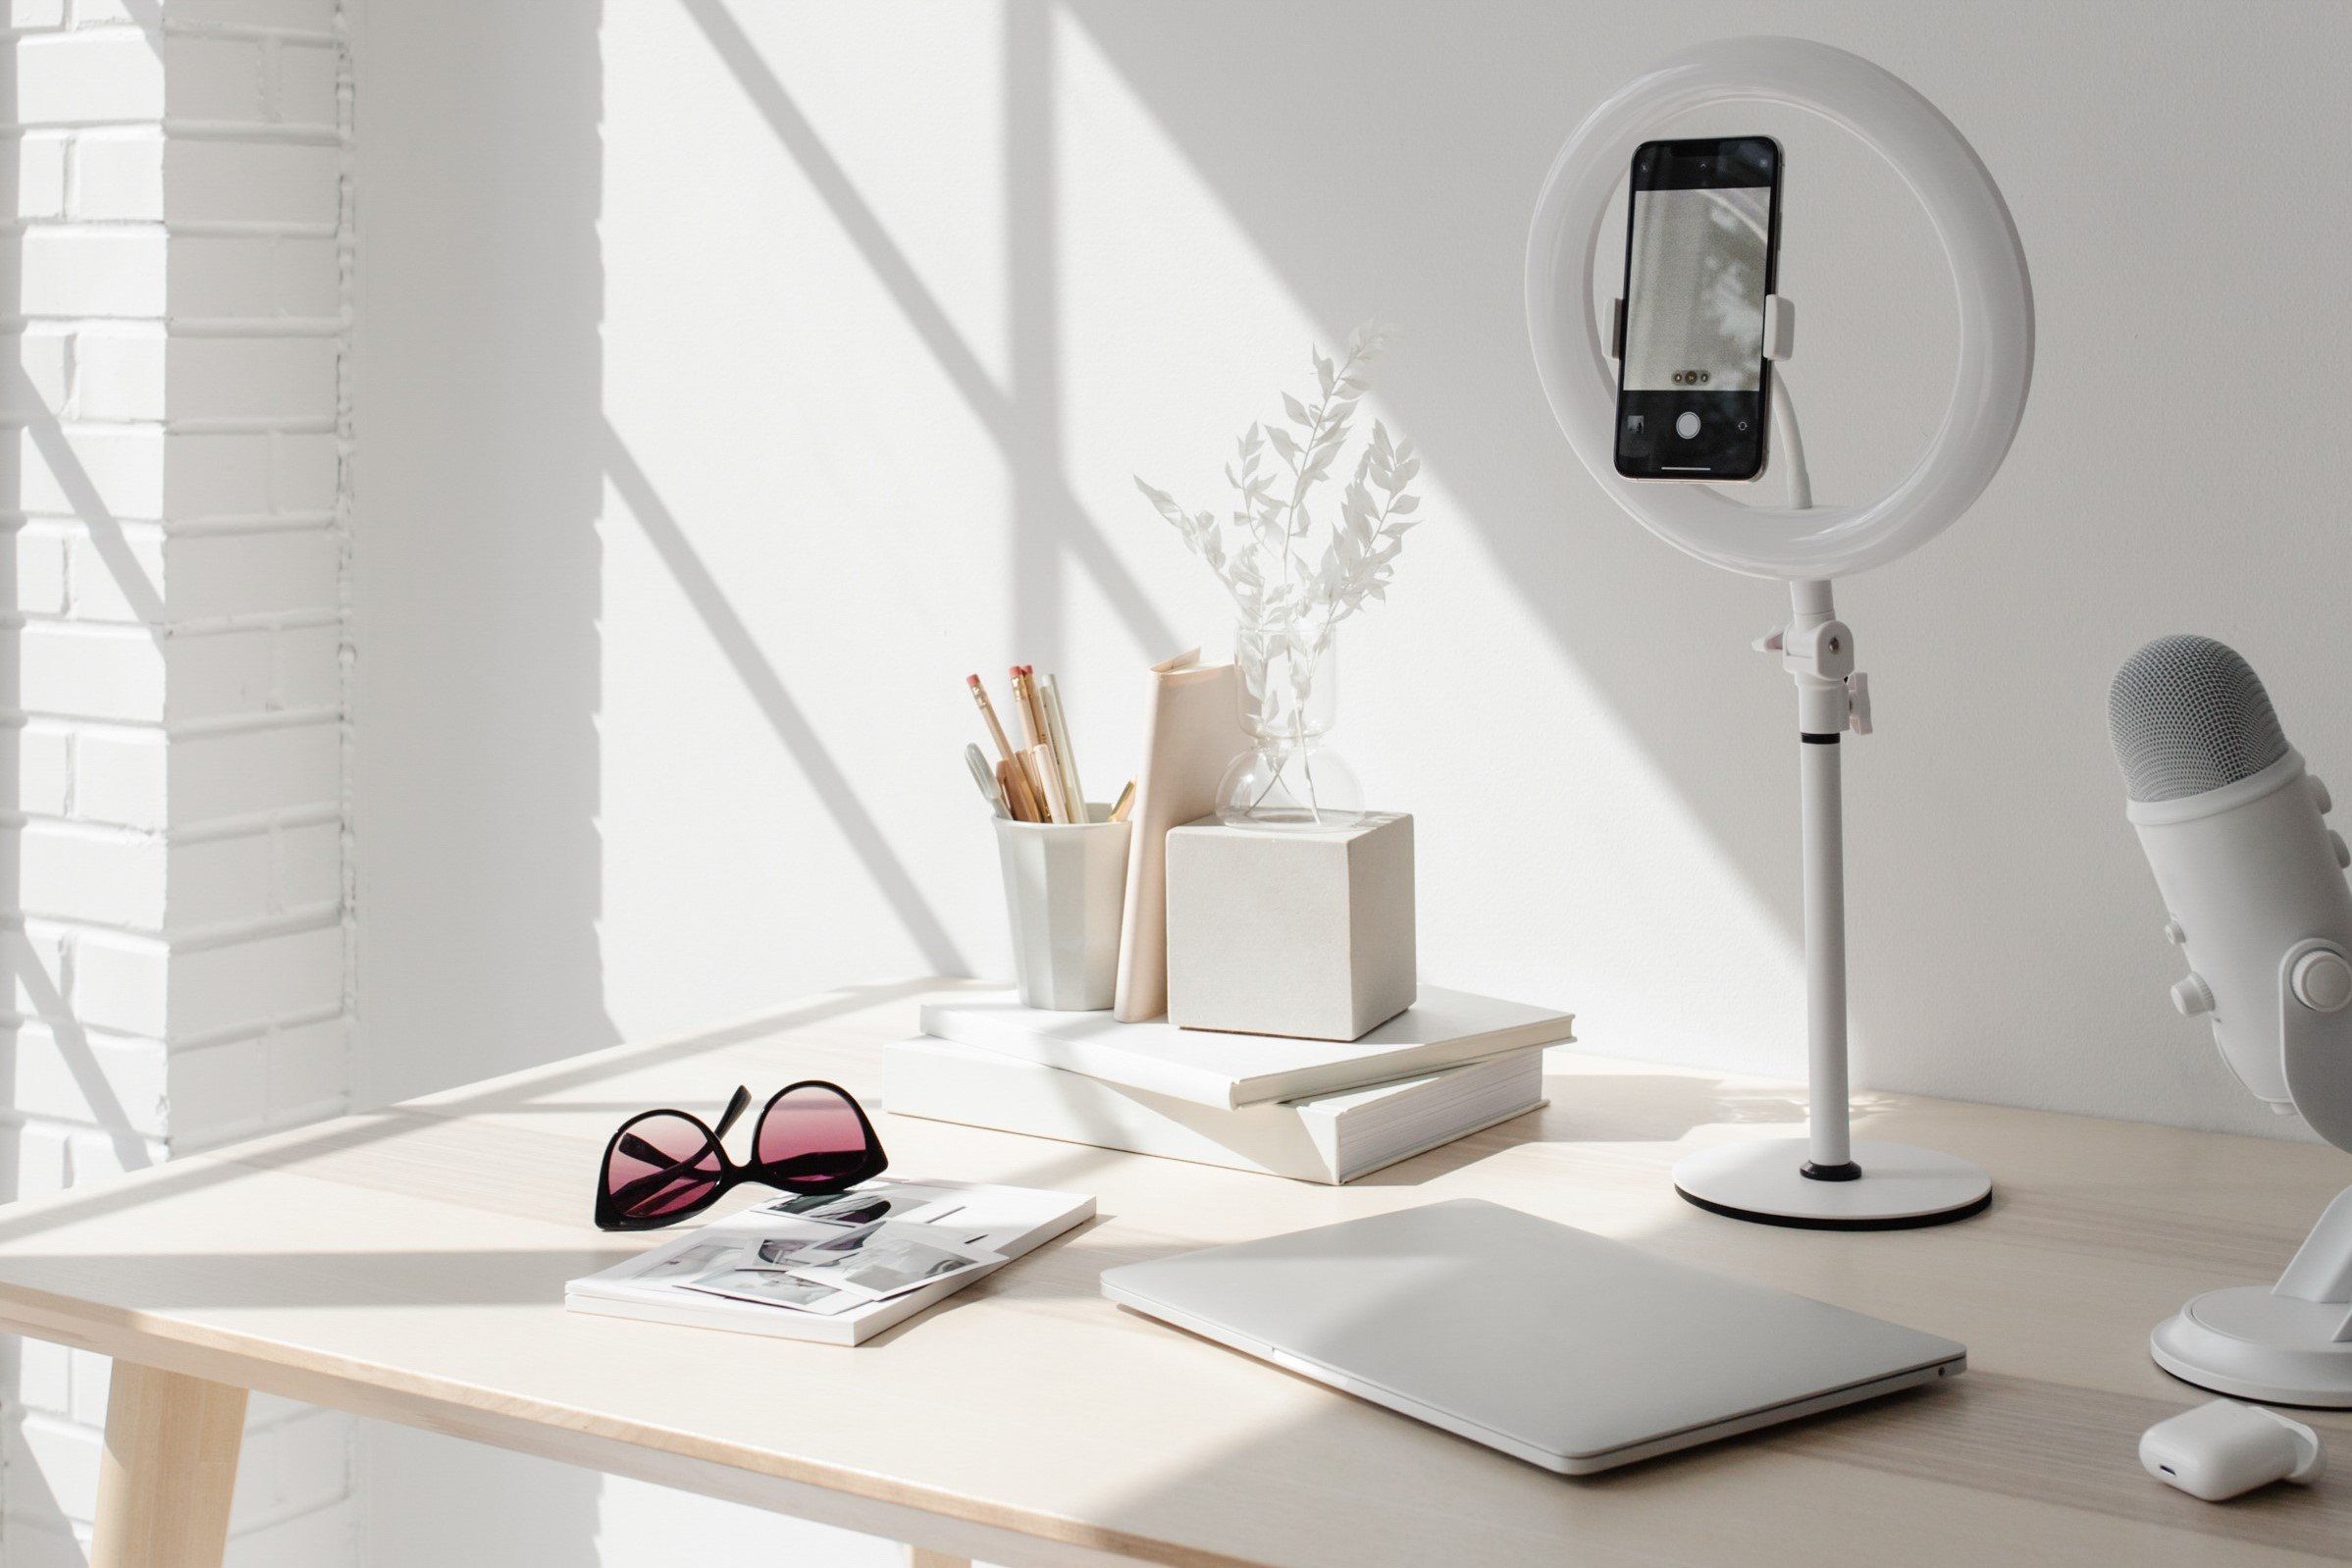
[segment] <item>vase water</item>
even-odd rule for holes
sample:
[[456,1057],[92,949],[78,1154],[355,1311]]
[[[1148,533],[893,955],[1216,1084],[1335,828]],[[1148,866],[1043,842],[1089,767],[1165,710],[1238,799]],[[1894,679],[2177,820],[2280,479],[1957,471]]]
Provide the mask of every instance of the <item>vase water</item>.
[[1345,829],[1364,818],[1364,795],[1353,768],[1322,739],[1336,720],[1335,629],[1328,618],[1316,622],[1293,618],[1266,624],[1243,623],[1236,631],[1235,652],[1242,724],[1256,744],[1228,764],[1217,794],[1217,815],[1227,825],[1304,831]]

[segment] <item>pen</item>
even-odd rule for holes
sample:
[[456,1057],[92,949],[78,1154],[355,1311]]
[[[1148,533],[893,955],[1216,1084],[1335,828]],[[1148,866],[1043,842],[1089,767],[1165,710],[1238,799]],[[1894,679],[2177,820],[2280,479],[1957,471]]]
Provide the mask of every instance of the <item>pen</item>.
[[1036,683],[1051,753],[1058,765],[1060,785],[1069,804],[1071,822],[1086,822],[1089,818],[1089,810],[1083,792],[1059,695],[1057,678],[1049,673]]
[[995,773],[986,760],[984,755],[976,744],[967,744],[964,754],[976,785],[996,815],[1005,816],[1010,814]]
[[1010,813],[1015,820],[1033,823],[1042,820],[1042,816],[1027,787],[1023,771],[1017,760],[1009,758],[997,763],[995,769],[996,782]]

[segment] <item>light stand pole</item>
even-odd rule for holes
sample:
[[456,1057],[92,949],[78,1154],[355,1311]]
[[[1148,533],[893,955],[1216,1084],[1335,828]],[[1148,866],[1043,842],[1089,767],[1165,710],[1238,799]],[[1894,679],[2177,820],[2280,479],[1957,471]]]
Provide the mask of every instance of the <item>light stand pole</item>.
[[[1829,580],[1797,580],[1790,583],[1792,620],[1754,643],[1756,651],[1776,653],[1797,687],[1800,745],[1803,927],[1807,989],[1808,1134],[1803,1145],[1787,1138],[1719,1146],[1689,1155],[1674,1170],[1677,1190],[1692,1203],[1715,1213],[1764,1223],[1815,1228],[1897,1228],[1945,1223],[1979,1213],[1990,1202],[1990,1176],[1969,1161],[1901,1144],[1854,1144],[1851,1139],[1842,779],[1843,737],[1872,729],[1867,677],[1855,669],[1853,630],[1836,616]],[[1773,461],[1786,465],[1788,503],[1795,510],[1811,508],[1810,488],[1796,414],[1777,363],[1771,376]]]
[[[2034,305],[2023,246],[1997,185],[1961,131],[1914,89],[1868,60],[1808,39],[1714,38],[1672,54],[1596,105],[1564,142],[1539,194],[1530,228],[1525,282],[1530,343],[1546,401],[1596,487],[1644,528],[1715,567],[1791,583],[1793,616],[1766,641],[1799,689],[1812,1126],[1807,1140],[1736,1138],[1690,1154],[1673,1173],[1684,1197],[1719,1213],[1775,1225],[1866,1229],[1928,1226],[1982,1210],[1991,1178],[1975,1164],[1932,1151],[1849,1137],[1841,758],[1844,735],[1868,728],[1867,687],[1854,670],[1852,630],[1836,618],[1830,583],[1900,559],[1965,514],[2000,469],[2025,409],[2034,354]],[[1920,459],[1882,495],[1860,503],[1814,507],[1805,492],[1797,424],[1775,366],[1772,445],[1789,464],[1792,505],[1752,504],[1706,484],[1646,483],[1617,472],[1618,386],[1612,338],[1593,307],[1604,294],[1602,227],[1639,146],[1693,113],[1753,103],[1780,104],[1822,117],[1885,158],[1924,208],[1953,279],[1958,348],[1943,417]],[[1785,300],[1765,300],[1766,355],[1785,358],[1790,321]]]

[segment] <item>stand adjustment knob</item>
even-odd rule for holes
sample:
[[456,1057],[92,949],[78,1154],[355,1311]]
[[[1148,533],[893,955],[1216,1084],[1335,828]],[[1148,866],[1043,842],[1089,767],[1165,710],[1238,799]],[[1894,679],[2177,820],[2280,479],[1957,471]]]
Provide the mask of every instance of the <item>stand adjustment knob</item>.
[[2338,868],[2352,868],[2352,845],[2348,845],[2343,836],[2338,832],[2330,830],[2327,835]]
[[2208,983],[2200,976],[2192,972],[2170,987],[2170,996],[2174,1006],[2185,1017],[2193,1017],[2214,1011],[2216,1000]]
[[2333,804],[2331,794],[2323,780],[2316,775],[2307,775],[2307,783],[2318,810],[2323,815],[2331,811]]
[[2296,963],[2290,973],[2291,988],[2298,1001],[2315,1012],[2332,1014],[2352,1003],[2352,964],[2333,952],[2323,950],[2307,954]]
[[1857,734],[1866,735],[1872,733],[1872,711],[1866,674],[1857,671],[1847,677],[1850,720],[1853,731]]

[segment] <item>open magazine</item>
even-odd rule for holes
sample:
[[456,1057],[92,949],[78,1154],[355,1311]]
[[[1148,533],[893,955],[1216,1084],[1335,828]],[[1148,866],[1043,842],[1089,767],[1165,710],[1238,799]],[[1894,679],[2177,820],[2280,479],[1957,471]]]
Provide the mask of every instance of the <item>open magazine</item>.
[[780,1198],[681,1232],[623,1263],[566,1284],[566,1307],[577,1311],[853,1345],[905,1320],[1095,1214],[1090,1195],[986,1184],[880,1178],[836,1196]]

